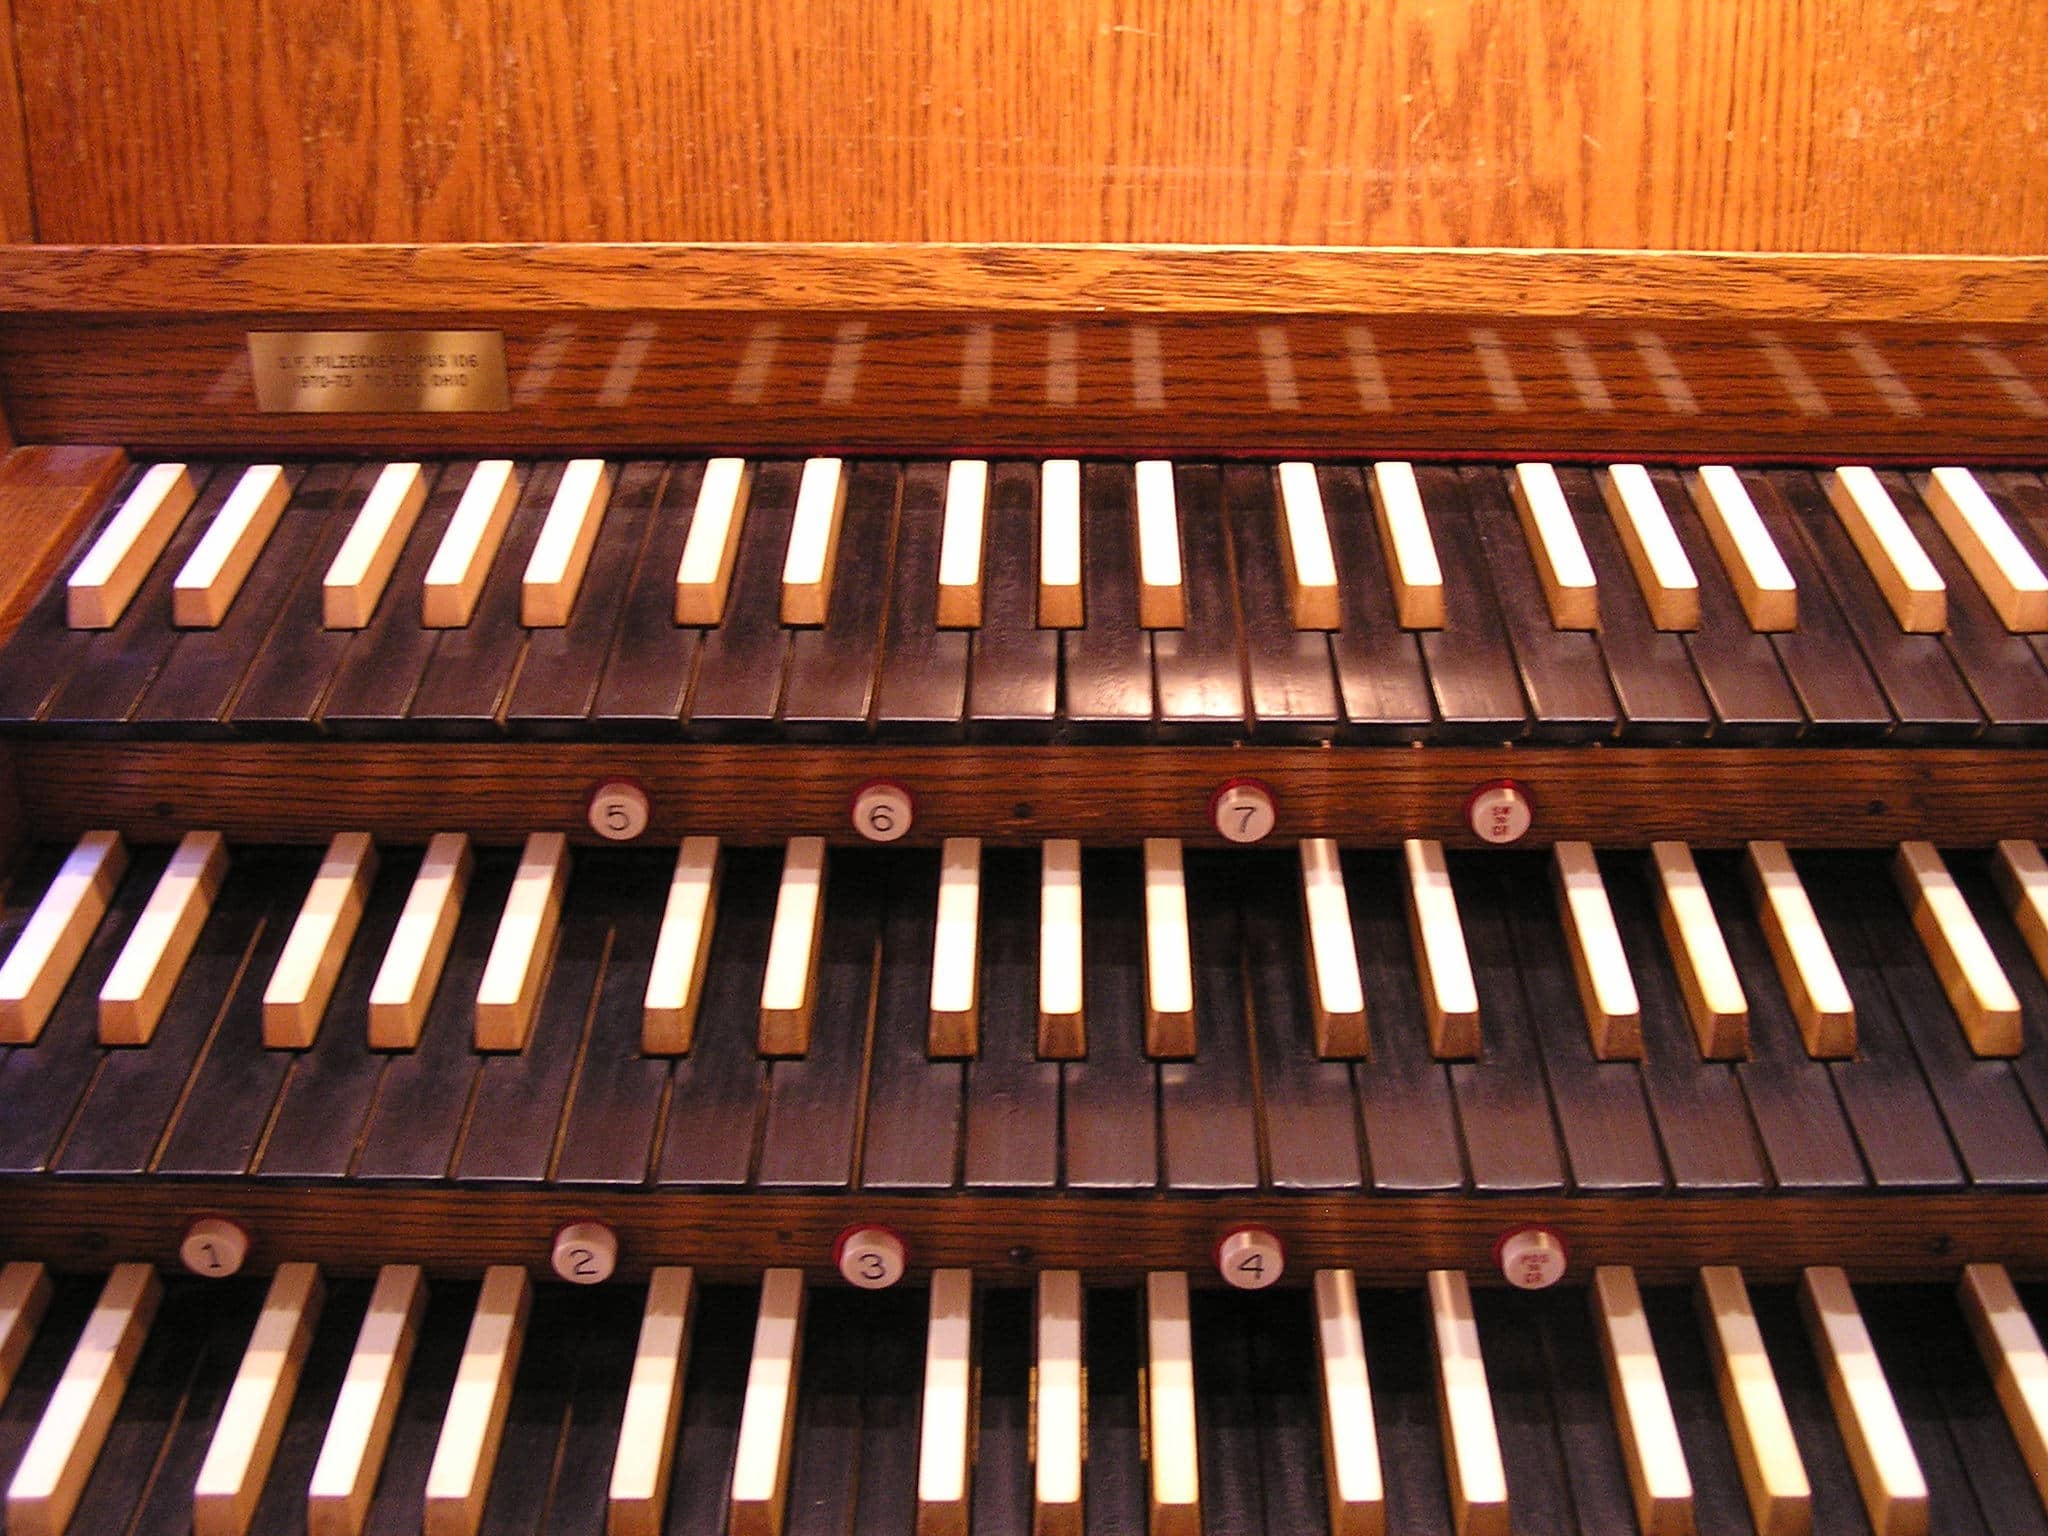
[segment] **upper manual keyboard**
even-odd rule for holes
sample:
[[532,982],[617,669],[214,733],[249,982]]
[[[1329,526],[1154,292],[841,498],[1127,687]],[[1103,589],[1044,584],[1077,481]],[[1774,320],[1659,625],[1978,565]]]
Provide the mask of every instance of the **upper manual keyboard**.
[[498,737],[1159,741],[2034,741],[2048,728],[2048,489],[2025,473],[1602,468],[1025,462],[720,461],[146,466],[113,495],[0,660],[0,728],[53,735]]

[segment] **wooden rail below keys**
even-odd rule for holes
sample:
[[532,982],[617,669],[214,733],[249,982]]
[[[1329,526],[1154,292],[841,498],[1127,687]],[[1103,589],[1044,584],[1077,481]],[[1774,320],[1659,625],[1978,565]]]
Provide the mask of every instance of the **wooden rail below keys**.
[[2002,1263],[2020,1280],[2048,1278],[2048,1193],[1705,1197],[1244,1196],[1219,1199],[1160,1196],[821,1193],[515,1188],[440,1183],[406,1188],[160,1178],[12,1177],[0,1182],[0,1252],[37,1258],[59,1272],[92,1271],[129,1259],[176,1267],[181,1236],[197,1212],[231,1218],[250,1232],[252,1273],[289,1261],[317,1262],[328,1275],[369,1275],[381,1264],[418,1264],[435,1274],[472,1277],[488,1264],[542,1264],[558,1228],[569,1220],[604,1220],[618,1233],[621,1277],[643,1279],[657,1265],[692,1264],[701,1280],[756,1279],[764,1268],[791,1264],[836,1284],[834,1239],[853,1222],[885,1225],[902,1236],[920,1267],[970,1267],[988,1283],[1025,1284],[1043,1269],[1079,1269],[1089,1282],[1135,1282],[1152,1269],[1185,1268],[1198,1283],[1217,1283],[1211,1253],[1220,1234],[1247,1221],[1272,1228],[1286,1243],[1289,1283],[1307,1284],[1317,1268],[1351,1266],[1363,1283],[1414,1283],[1427,1269],[1464,1269],[1478,1285],[1500,1282],[1492,1251],[1501,1232],[1542,1222],[1566,1236],[1576,1278],[1603,1264],[1630,1263],[1645,1283],[1688,1281],[1705,1264],[1737,1264],[1752,1281],[1794,1279],[1806,1264],[1837,1264],[1863,1280],[1955,1280],[1966,1262]]
[[21,823],[52,839],[108,827],[140,843],[172,841],[194,826],[221,830],[231,841],[326,842],[343,824],[386,843],[419,842],[455,826],[483,843],[514,844],[536,831],[559,831],[590,843],[586,797],[601,780],[635,780],[651,798],[648,845],[713,831],[731,844],[772,843],[803,834],[853,841],[849,809],[855,790],[877,776],[904,783],[918,807],[909,842],[930,845],[953,835],[1017,844],[1067,836],[1102,846],[1153,836],[1220,845],[1209,807],[1217,785],[1250,775],[1272,787],[1278,808],[1275,840],[1328,835],[1349,846],[1390,846],[1412,836],[1477,847],[1463,808],[1472,787],[1505,776],[1521,782],[1536,806],[1530,845],[1580,838],[1610,849],[1672,838],[1712,847],[1765,838],[1799,846],[1886,847],[1936,831],[1946,846],[1986,845],[2010,837],[2048,841],[2048,752],[1986,749],[1503,748],[934,746],[644,743],[250,743],[21,741],[13,746]]

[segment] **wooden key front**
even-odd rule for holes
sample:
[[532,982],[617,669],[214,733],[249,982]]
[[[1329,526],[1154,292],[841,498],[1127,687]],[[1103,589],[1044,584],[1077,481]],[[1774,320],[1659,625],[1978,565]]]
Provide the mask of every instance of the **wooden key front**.
[[184,837],[173,854],[102,987],[99,999],[99,1035],[105,1045],[142,1045],[150,1042],[226,877],[229,861],[225,841],[218,832],[191,832]]
[[1835,1420],[1875,1536],[1925,1536],[1929,1529],[1927,1486],[1845,1272],[1835,1267],[1811,1267],[1802,1272],[1799,1302],[1814,1351],[1822,1369]]
[[1748,844],[1744,866],[1746,882],[1780,978],[1809,1054],[1819,1059],[1851,1056],[1857,1047],[1853,1004],[1789,852],[1781,842],[1761,841]]
[[1078,1270],[1046,1270],[1038,1274],[1031,1425],[1034,1475],[1034,1536],[1083,1536],[1085,1397],[1083,1334],[1084,1305]]
[[930,989],[927,1054],[935,1059],[970,1057],[977,1053],[979,1041],[978,971],[981,864],[979,838],[947,838],[942,846]]
[[417,1265],[388,1265],[379,1270],[308,1488],[306,1513],[308,1536],[360,1536],[384,1461],[425,1308],[427,1292],[422,1270]]
[[443,1419],[442,1430],[426,1482],[424,1536],[475,1536],[481,1521],[523,1345],[532,1291],[525,1271],[518,1266],[497,1265],[487,1269]]
[[285,1263],[275,1273],[234,1381],[217,1420],[193,1495],[194,1536],[244,1536],[251,1523],[282,1436],[324,1300],[324,1286],[317,1266],[307,1263]]
[[1079,628],[1085,623],[1082,578],[1082,528],[1079,460],[1052,459],[1041,465],[1039,563],[1037,621],[1039,628]]
[[73,629],[108,629],[118,621],[196,498],[196,483],[187,465],[181,463],[158,463],[145,472],[66,582],[66,622]]
[[687,1267],[662,1266],[651,1275],[627,1391],[608,1492],[607,1523],[608,1536],[659,1536],[664,1523],[688,1363],[693,1317],[693,1271]]
[[1476,988],[1442,844],[1429,840],[1410,839],[1404,842],[1407,906],[1411,942],[1421,987],[1432,1056],[1438,1059],[1468,1059],[1478,1054],[1480,1021]]
[[2020,1003],[1940,853],[1927,841],[1902,842],[1893,862],[1894,877],[1914,927],[1973,1052],[1980,1057],[2017,1056],[2022,1045]]
[[1081,847],[1077,839],[1050,839],[1041,848],[1041,868],[1038,1030],[1037,1054],[1043,1059],[1076,1059],[1086,1055]]
[[1355,1278],[1351,1270],[1317,1270],[1313,1282],[1316,1340],[1321,1382],[1321,1420],[1325,1483],[1332,1536],[1381,1536],[1385,1528],[1384,1485]]
[[509,460],[485,460],[476,465],[425,575],[421,597],[421,623],[425,628],[461,628],[469,623],[519,498],[520,486],[515,464]]
[[917,1536],[968,1536],[973,1453],[971,1427],[975,1410],[973,1340],[973,1278],[970,1270],[944,1267],[933,1272],[930,1285],[917,1478]]
[[34,1044],[106,912],[127,865],[127,852],[118,832],[94,831],[83,834],[44,894],[0,968],[0,1044]]
[[1367,1016],[1349,904],[1336,842],[1330,839],[1303,839],[1298,848],[1311,1006],[1318,1056],[1325,1058],[1360,1058],[1369,1055]]
[[642,1052],[651,1055],[687,1054],[691,1049],[715,919],[722,863],[719,839],[697,835],[683,840],[673,869],[643,1001]]
[[674,618],[679,625],[713,626],[723,623],[745,507],[752,488],[752,466],[742,458],[724,457],[711,459],[706,465],[676,575]]
[[1413,465],[1399,460],[1374,463],[1369,482],[1385,562],[1395,601],[1397,621],[1404,630],[1441,629],[1445,621],[1444,581]]
[[1311,463],[1296,461],[1279,464],[1274,472],[1278,491],[1279,543],[1294,627],[1300,630],[1335,630],[1341,626],[1336,566],[1316,469]]
[[1811,1528],[1810,1485],[1740,1269],[1712,1265],[1701,1270],[1694,1300],[1715,1374],[1716,1386],[1757,1536],[1801,1536]]
[[1185,1059],[1195,1055],[1193,977],[1182,847],[1178,839],[1148,838],[1143,841],[1146,951],[1146,1055],[1156,1058]]
[[1197,1449],[1196,1401],[1188,1279],[1184,1272],[1149,1273],[1146,1288],[1146,1387],[1150,1461],[1149,1484],[1150,1536],[1200,1536],[1202,1525]]
[[263,1040],[266,1048],[303,1049],[315,1042],[343,963],[360,921],[378,865],[374,844],[366,833],[341,833],[331,841],[267,985],[263,1000]]

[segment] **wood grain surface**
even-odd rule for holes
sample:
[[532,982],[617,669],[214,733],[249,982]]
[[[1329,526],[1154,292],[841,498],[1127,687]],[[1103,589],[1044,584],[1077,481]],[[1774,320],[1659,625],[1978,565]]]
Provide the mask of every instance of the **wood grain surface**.
[[1916,0],[1499,0],[1486,4],[1105,0],[953,6],[938,0],[612,0],[569,8],[544,0],[453,0],[431,7],[335,0],[191,0],[82,8],[63,0],[12,0],[37,235],[50,242],[760,239],[1122,241],[2021,252],[2043,249],[2048,145],[2031,106],[2048,95],[2048,51],[2029,0],[1934,10]]
[[508,846],[539,830],[595,841],[584,816],[590,790],[610,777],[637,780],[651,797],[650,842],[712,832],[733,843],[773,843],[801,834],[852,842],[852,795],[869,778],[891,777],[911,789],[918,813],[908,841],[930,845],[949,835],[1028,844],[1053,836],[1129,846],[1141,833],[1219,845],[1209,801],[1225,780],[1250,775],[1271,786],[1279,809],[1275,837],[1332,836],[1351,845],[1386,847],[1412,836],[1477,847],[1462,808],[1473,787],[1504,776],[1521,781],[1535,804],[1532,845],[1576,837],[1613,849],[1673,838],[1718,847],[1766,837],[1803,845],[1883,847],[1936,830],[1945,845],[1984,845],[2006,837],[2048,838],[2048,755],[2029,750],[1577,748],[894,746],[630,744],[22,742],[15,745],[19,794],[26,819],[49,839],[107,826],[139,842],[171,842],[191,827],[219,828],[233,841],[324,842],[339,829],[415,843],[449,829]]
[[40,594],[85,523],[100,508],[126,468],[127,454],[112,448],[43,446],[19,449],[0,460],[0,644],[13,634],[29,604]]

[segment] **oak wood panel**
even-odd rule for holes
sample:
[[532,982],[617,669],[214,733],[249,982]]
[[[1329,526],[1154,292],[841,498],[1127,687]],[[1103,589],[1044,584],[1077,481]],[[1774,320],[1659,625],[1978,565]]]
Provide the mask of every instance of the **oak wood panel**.
[[40,237],[53,241],[711,239],[1188,241],[2020,252],[2041,249],[2048,199],[2043,140],[2024,105],[2048,96],[2048,55],[2028,0],[1995,0],[1931,17],[1917,0],[1495,0],[1487,5],[1241,0],[1191,7],[1164,0],[1072,0],[959,7],[936,0],[615,0],[568,8],[543,0],[450,0],[436,7],[297,0],[191,0],[82,10],[64,0],[13,0]]
[[87,520],[98,511],[127,466],[127,455],[119,449],[90,447],[28,447],[10,453],[0,464],[0,603],[0,644],[12,635],[31,602],[39,596]]
[[1209,805],[1218,784],[1245,775],[1268,783],[1279,806],[1275,837],[1330,836],[1355,845],[1387,846],[1411,836],[1476,847],[1462,808],[1472,787],[1503,776],[1520,781],[1535,803],[1532,844],[1573,837],[1620,848],[1668,838],[1721,847],[1761,838],[1834,846],[1887,846],[1937,827],[1945,844],[1986,845],[2005,837],[2048,838],[2048,754],[2028,750],[1519,748],[828,746],[797,744],[502,744],[71,742],[23,741],[15,746],[22,811],[43,837],[67,838],[91,827],[113,827],[136,841],[166,842],[197,826],[221,829],[232,840],[323,842],[344,824],[387,841],[418,841],[453,827],[488,843],[515,844],[534,831],[561,831],[591,841],[584,808],[592,787],[617,776],[642,783],[653,802],[647,839],[659,843],[702,832],[749,844],[814,834],[852,842],[852,795],[871,777],[891,777],[911,789],[918,812],[909,840],[928,844],[950,835],[1029,844],[1056,836],[1127,845],[1143,834],[1218,845]]
[[1645,1280],[1685,1280],[1703,1264],[1739,1264],[1752,1279],[1790,1279],[1804,1263],[1841,1264],[1859,1279],[1954,1278],[1964,1262],[2003,1262],[2023,1278],[2048,1274],[2048,1195],[2012,1194],[1701,1197],[1233,1197],[1227,1204],[1163,1197],[808,1194],[486,1190],[445,1185],[407,1190],[155,1178],[79,1181],[23,1177],[0,1182],[0,1250],[72,1271],[137,1259],[175,1266],[180,1237],[195,1214],[225,1216],[249,1232],[253,1273],[291,1260],[316,1262],[332,1274],[366,1274],[382,1263],[417,1263],[440,1275],[472,1276],[486,1263],[540,1264],[566,1221],[596,1219],[619,1235],[619,1277],[642,1278],[657,1264],[693,1264],[702,1278],[755,1279],[767,1265],[802,1265],[820,1280],[835,1277],[834,1241],[850,1224],[881,1224],[902,1235],[919,1266],[969,1266],[988,1283],[1022,1284],[1044,1268],[1080,1268],[1090,1281],[1132,1281],[1149,1269],[1181,1269],[1214,1284],[1213,1249],[1224,1232],[1250,1221],[1278,1232],[1289,1256],[1286,1283],[1305,1282],[1317,1267],[1353,1267],[1363,1280],[1412,1283],[1427,1268],[1465,1269],[1478,1284],[1500,1283],[1492,1249],[1501,1234],[1527,1224],[1549,1225],[1565,1237],[1577,1275],[1603,1263],[1631,1263]]
[[[31,241],[37,238],[29,164],[16,61],[12,0],[0,0],[0,242]],[[0,446],[6,446],[5,422],[0,420]]]

